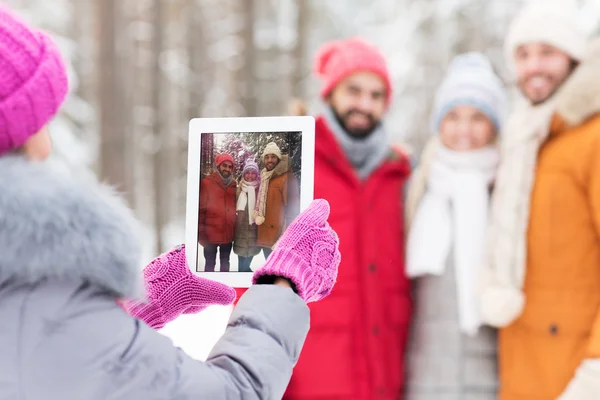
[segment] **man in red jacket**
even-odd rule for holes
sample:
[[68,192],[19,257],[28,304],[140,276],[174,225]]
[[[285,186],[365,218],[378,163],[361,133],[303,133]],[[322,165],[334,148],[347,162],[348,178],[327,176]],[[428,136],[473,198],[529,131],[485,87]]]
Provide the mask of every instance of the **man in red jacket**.
[[229,154],[221,154],[216,157],[216,171],[201,181],[200,192],[198,230],[198,241],[204,248],[205,265],[204,272],[215,272],[217,252],[219,252],[220,266],[220,272],[228,272],[230,267],[230,261],[236,216],[236,182],[233,176],[234,166],[234,159]]
[[324,198],[331,203],[330,223],[339,235],[342,258],[336,288],[327,299],[311,307],[311,328],[285,397],[290,400],[348,400],[401,399],[402,395],[404,369],[403,362],[411,312],[410,289],[404,268],[403,187],[410,173],[410,165],[407,157],[392,150],[381,122],[391,97],[391,86],[385,59],[375,47],[359,39],[327,43],[316,56],[316,70],[324,82],[320,93],[325,105],[316,123],[315,198]]

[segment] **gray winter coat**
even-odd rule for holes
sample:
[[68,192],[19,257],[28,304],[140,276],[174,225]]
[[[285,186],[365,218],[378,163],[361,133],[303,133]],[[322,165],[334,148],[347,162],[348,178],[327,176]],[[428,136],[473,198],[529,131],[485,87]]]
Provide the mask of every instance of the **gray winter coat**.
[[[255,224],[249,226],[249,220],[248,213],[254,210],[248,210],[248,205],[247,203],[244,211],[238,210],[236,213],[235,236],[233,246],[234,253],[242,257],[252,257],[257,255],[260,253],[260,249],[257,245],[258,226]],[[241,184],[238,183],[236,198],[239,197],[241,190]],[[258,196],[258,186],[256,189],[256,193]]]
[[413,283],[415,308],[413,316],[411,335],[406,357],[407,376],[405,386],[404,400],[497,400],[498,381],[496,338],[496,331],[488,326],[481,327],[477,335],[472,338],[460,332],[455,273],[453,263],[449,262],[442,276],[427,276],[419,278]]
[[54,400],[251,399],[280,399],[288,383],[309,327],[309,312],[303,301],[289,289],[269,285],[253,286],[242,298],[233,312],[226,331],[205,362],[193,360],[164,337],[140,321],[130,317],[117,304],[114,298],[135,295],[141,289],[139,260],[140,250],[134,219],[125,205],[106,188],[92,182],[85,182],[54,167],[51,162],[33,164],[18,156],[1,156],[0,161],[0,400]]

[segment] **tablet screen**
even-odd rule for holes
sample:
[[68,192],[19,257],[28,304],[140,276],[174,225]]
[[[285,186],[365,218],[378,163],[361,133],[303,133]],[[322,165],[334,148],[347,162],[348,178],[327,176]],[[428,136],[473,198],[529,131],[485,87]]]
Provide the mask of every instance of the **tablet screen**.
[[264,263],[286,228],[300,212],[302,161],[302,131],[292,132],[254,132],[202,133],[200,140],[200,165],[198,203],[198,231],[197,272],[251,272]]

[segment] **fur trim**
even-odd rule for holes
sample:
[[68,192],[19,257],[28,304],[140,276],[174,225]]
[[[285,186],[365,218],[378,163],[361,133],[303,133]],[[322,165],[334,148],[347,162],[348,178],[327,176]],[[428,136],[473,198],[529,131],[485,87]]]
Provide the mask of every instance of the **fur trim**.
[[50,160],[43,163],[33,163],[18,155],[0,156],[0,282],[13,281],[20,283],[35,283],[45,279],[78,282],[84,281],[103,288],[118,297],[137,297],[143,294],[143,282],[141,278],[141,247],[138,239],[139,227],[131,211],[119,197],[108,187],[74,176]]
[[287,155],[282,155],[280,161],[274,169],[273,175],[271,179],[273,179],[276,177],[284,175],[290,172],[290,163],[289,156]]
[[564,86],[557,95],[557,112],[565,121],[570,126],[575,126],[579,125],[600,112],[600,39],[595,39],[590,42],[587,55],[569,79],[565,82]]

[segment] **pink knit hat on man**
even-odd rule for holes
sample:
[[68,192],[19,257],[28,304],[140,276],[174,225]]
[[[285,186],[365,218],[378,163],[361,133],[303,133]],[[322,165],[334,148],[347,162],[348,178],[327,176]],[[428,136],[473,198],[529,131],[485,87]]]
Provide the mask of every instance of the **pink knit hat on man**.
[[67,72],[63,61],[55,44],[49,36],[31,27],[4,6],[0,6],[0,155],[24,145],[28,139],[36,133],[56,115],[66,96],[68,89]]
[[226,162],[230,162],[234,167],[235,165],[235,163],[233,158],[231,155],[224,153],[216,156],[216,166],[219,167],[222,163]]
[[357,37],[341,41],[332,41],[325,44],[318,51],[315,58],[315,73],[322,79],[323,83],[320,93],[322,98],[326,98],[337,84],[349,75],[361,71],[365,71],[372,72],[380,76],[385,82],[387,89],[387,96],[388,104],[391,97],[392,87],[386,60],[379,49],[362,39]]

